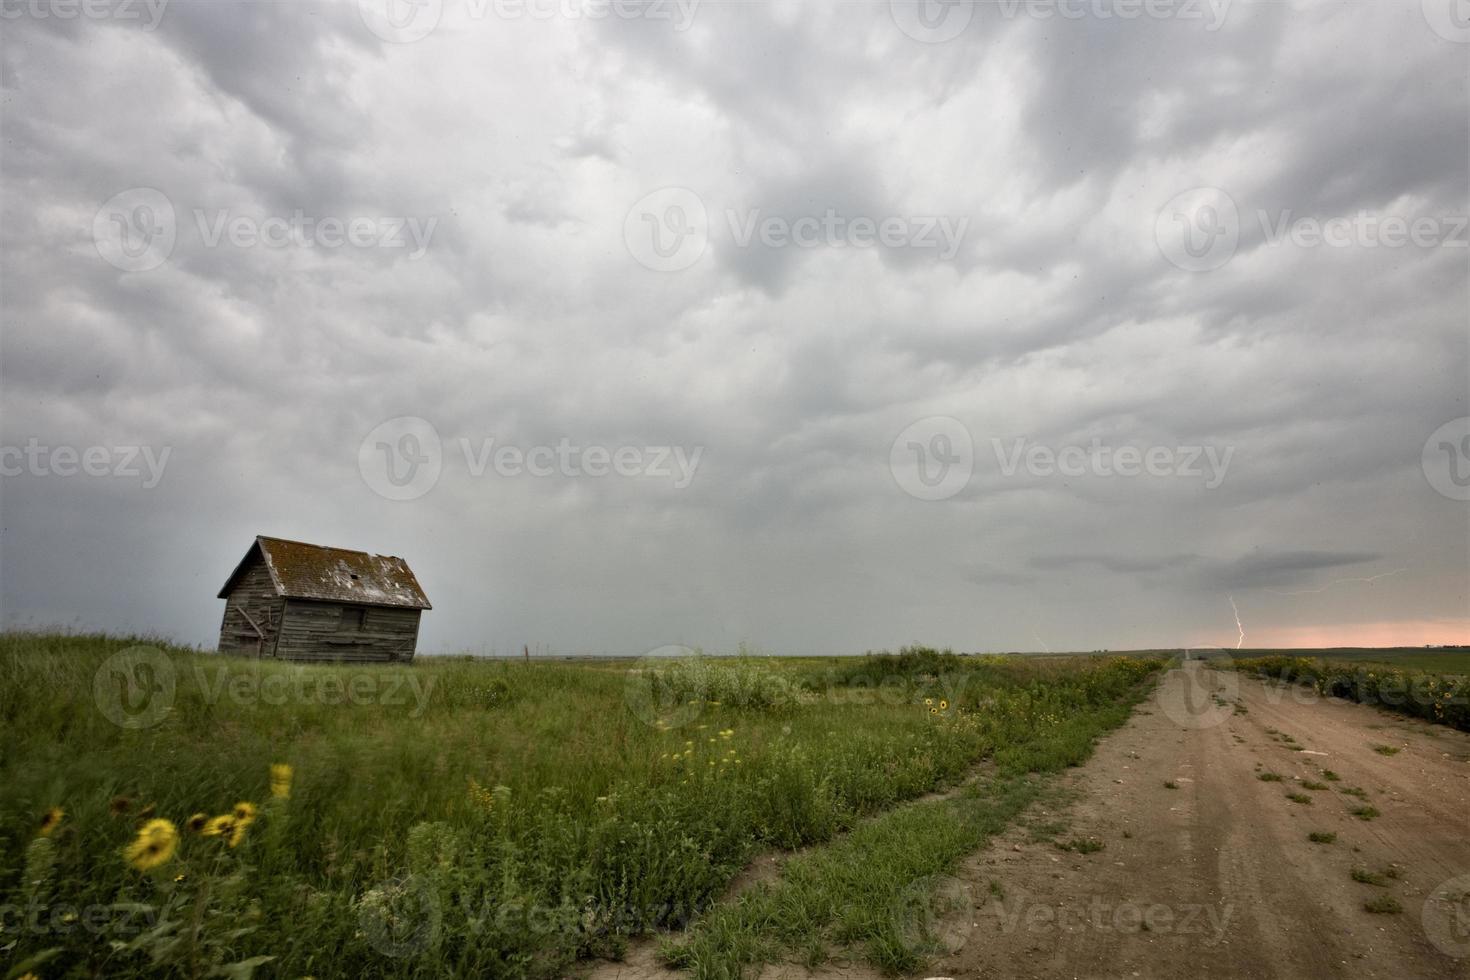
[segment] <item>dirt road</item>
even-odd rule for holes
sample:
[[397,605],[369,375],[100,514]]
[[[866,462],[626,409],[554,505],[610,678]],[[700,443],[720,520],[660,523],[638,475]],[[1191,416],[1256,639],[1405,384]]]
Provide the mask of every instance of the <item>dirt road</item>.
[[[1470,848],[1470,736],[1364,706],[1323,700],[1304,692],[1206,668],[1195,661],[1171,672],[1125,726],[1106,738],[1087,765],[1068,776],[1070,802],[1038,812],[969,860],[960,874],[976,916],[953,940],[954,953],[934,965],[927,975],[950,977],[1385,977],[1470,977],[1470,876]],[[1061,850],[1051,838],[1102,843],[1101,851]],[[1363,906],[1374,899],[1401,905],[1402,913],[1371,914]],[[1354,868],[1383,876],[1379,885],[1353,880]],[[1337,835],[1331,844],[1309,841],[1311,832]],[[1371,806],[1378,815],[1366,820],[1350,811]]]

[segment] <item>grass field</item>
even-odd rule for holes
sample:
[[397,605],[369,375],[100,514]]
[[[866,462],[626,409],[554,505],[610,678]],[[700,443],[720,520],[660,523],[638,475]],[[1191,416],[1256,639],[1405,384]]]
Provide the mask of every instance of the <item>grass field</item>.
[[1238,659],[1257,659],[1270,656],[1311,658],[1352,663],[1372,663],[1436,673],[1455,674],[1470,674],[1470,649],[1428,649],[1423,647],[1366,649],[1360,648],[1264,650],[1229,651]]
[[[44,976],[206,975],[221,969],[272,976],[559,976],[588,955],[619,955],[626,937],[656,931],[675,937],[668,954],[704,977],[730,976],[782,949],[852,948],[887,969],[904,969],[923,955],[886,914],[896,893],[957,860],[1040,791],[1035,777],[1084,760],[1099,733],[1122,722],[1160,660],[964,658],[922,652],[835,661],[711,660],[580,665],[421,659],[414,667],[308,667],[232,659],[120,638],[7,634],[0,638],[0,711],[4,711],[0,836],[3,945],[14,972]],[[755,853],[825,844],[805,853],[788,880],[727,908],[713,905]],[[987,759],[984,778],[949,799],[903,805],[972,774]],[[803,913],[773,929],[755,900]]]
[[1241,671],[1298,685],[1321,696],[1345,699],[1416,717],[1434,723],[1470,732],[1470,673],[1446,670],[1447,658],[1443,660],[1430,659],[1439,669],[1423,670],[1409,666],[1422,658],[1404,658],[1387,660],[1308,657],[1288,655],[1234,658],[1232,666]]

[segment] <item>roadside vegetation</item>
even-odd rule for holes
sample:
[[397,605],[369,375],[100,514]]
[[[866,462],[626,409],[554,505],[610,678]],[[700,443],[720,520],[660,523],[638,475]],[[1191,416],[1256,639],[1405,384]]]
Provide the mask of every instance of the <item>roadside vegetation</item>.
[[[628,937],[662,931],[681,938],[669,954],[702,977],[730,976],[785,949],[818,958],[827,947],[851,947],[887,969],[906,969],[924,949],[886,914],[903,891],[950,866],[1043,791],[1038,775],[1083,762],[1099,733],[1122,722],[1161,660],[965,657],[918,649],[848,661],[796,662],[753,657],[589,665],[422,659],[413,666],[318,667],[224,658],[136,638],[5,633],[0,649],[0,902],[28,913],[4,919],[0,941],[15,972],[52,976],[248,976],[259,968],[274,976],[562,976],[579,957],[621,955]],[[714,904],[757,852],[802,848],[779,881],[722,906]],[[959,785],[985,761],[984,775],[938,801],[909,802]]]
[[[1378,706],[1464,731],[1470,731],[1470,673],[1437,673],[1373,663],[1286,656],[1266,656],[1232,661],[1234,669],[1257,675],[1310,686],[1323,695]],[[1459,668],[1461,661],[1446,657],[1442,662]],[[1398,749],[1384,746],[1377,751],[1392,755]]]

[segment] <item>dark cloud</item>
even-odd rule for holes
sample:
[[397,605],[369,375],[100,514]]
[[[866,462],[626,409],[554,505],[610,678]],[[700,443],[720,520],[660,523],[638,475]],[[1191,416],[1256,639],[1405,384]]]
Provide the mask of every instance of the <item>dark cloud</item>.
[[[1470,513],[1430,488],[1419,459],[1429,433],[1468,412],[1467,248],[1276,246],[1267,229],[1284,218],[1464,215],[1470,176],[1465,50],[1430,31],[1416,0],[1377,4],[1230,4],[1218,31],[1193,22],[1039,19],[984,3],[958,38],[934,45],[905,36],[888,4],[700,3],[686,31],[659,19],[503,20],[451,1],[438,28],[418,43],[386,44],[367,30],[354,1],[280,4],[174,0],[155,31],[108,21],[9,20],[0,43],[0,269],[6,284],[0,333],[0,445],[145,446],[171,451],[163,481],[21,475],[2,480],[0,610],[7,621],[150,630],[212,643],[219,585],[254,534],[267,533],[408,556],[436,604],[423,636],[428,649],[638,651],[668,643],[803,652],[853,651],[919,640],[974,649],[1088,648],[1236,642],[1236,612],[1253,635],[1307,635],[1320,624],[1465,622]],[[729,215],[795,221],[833,211],[845,217],[965,220],[952,257],[910,248],[792,248],[734,241]],[[496,446],[676,447],[702,453],[695,478],[511,476],[469,469],[488,439]],[[370,431],[398,415],[425,418],[443,439],[443,476],[418,500],[385,500],[359,473],[357,451]],[[1017,442],[1052,452],[1089,445],[1230,454],[1220,480],[1005,470]],[[1154,231],[1161,207],[1181,192],[1208,184],[1228,193],[1240,211],[1239,249],[1214,272],[1178,269]],[[163,193],[176,213],[177,243],[157,269],[128,273],[104,261],[93,239],[93,220],[112,195],[142,186]],[[688,188],[712,223],[704,252],[679,272],[641,266],[624,234],[634,203],[661,188]],[[898,434],[935,415],[958,420],[973,441],[973,474],[948,500],[918,500],[889,468]],[[215,221],[290,219],[432,224],[422,248],[212,242]]]

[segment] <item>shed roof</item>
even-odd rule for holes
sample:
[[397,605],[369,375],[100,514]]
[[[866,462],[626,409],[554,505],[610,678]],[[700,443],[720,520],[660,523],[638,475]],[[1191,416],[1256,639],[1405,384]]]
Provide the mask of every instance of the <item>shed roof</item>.
[[219,592],[220,599],[227,597],[257,551],[263,560],[277,593],[286,597],[371,605],[429,609],[433,608],[404,559],[263,536],[259,536]]

